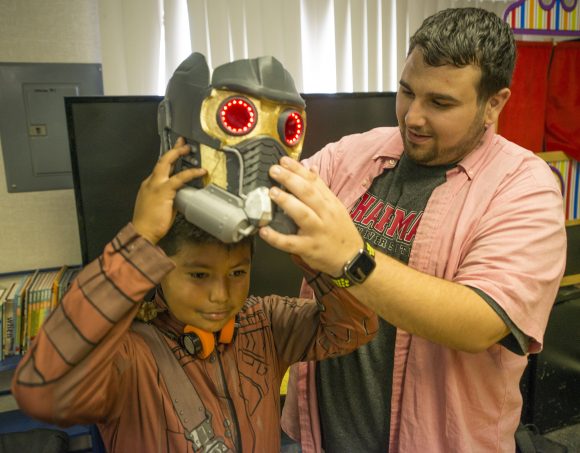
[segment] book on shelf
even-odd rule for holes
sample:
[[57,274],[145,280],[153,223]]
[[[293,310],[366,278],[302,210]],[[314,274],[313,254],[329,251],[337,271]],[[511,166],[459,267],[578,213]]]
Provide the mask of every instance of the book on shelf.
[[59,270],[52,283],[51,300],[50,311],[54,310],[58,304],[61,298],[62,294],[60,293],[61,281],[65,272],[69,269],[68,266],[64,265]]
[[24,352],[25,348],[26,339],[28,335],[28,323],[29,305],[31,297],[31,291],[43,274],[40,270],[36,270],[24,284],[21,290],[20,301],[20,315],[17,324],[17,330],[16,353],[20,354]]
[[20,276],[0,293],[0,361],[12,356],[24,354],[40,330],[41,326],[61,300],[69,285],[79,269],[65,265],[58,269],[38,270]]
[[15,340],[13,343],[13,354],[22,354],[22,346],[24,337],[26,334],[26,321],[27,309],[29,290],[35,279],[37,279],[40,272],[39,270],[35,270],[32,274],[28,274],[21,279],[21,284],[15,298],[16,302],[16,325]]
[[27,333],[23,339],[22,349],[26,351],[37,334],[42,324],[50,312],[52,297],[52,287],[53,281],[59,271],[54,270],[41,273],[36,280],[34,286],[30,287],[29,300],[27,312]]
[[23,288],[33,275],[31,274],[27,274],[20,277],[16,282],[11,293],[7,298],[4,304],[4,324],[5,328],[3,334],[4,357],[15,355],[20,351],[19,345],[17,346],[19,335],[20,334],[19,327],[21,320],[21,298],[23,295]]
[[14,282],[10,282],[3,292],[0,298],[0,360],[4,360],[4,340],[5,336],[4,332],[6,332],[7,328],[7,315],[4,313],[8,310],[6,302],[13,299],[13,295],[15,291],[16,283]]

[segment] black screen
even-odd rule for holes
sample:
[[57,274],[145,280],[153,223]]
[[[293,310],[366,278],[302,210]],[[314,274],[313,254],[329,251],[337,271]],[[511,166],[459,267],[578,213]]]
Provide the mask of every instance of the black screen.
[[[157,129],[157,107],[162,97],[158,96],[130,97],[102,96],[98,97],[71,97],[65,99],[72,168],[83,264],[87,264],[101,254],[104,247],[132,217],[134,202],[140,184],[150,173],[158,158],[160,145]],[[302,158],[309,157],[327,143],[334,141],[347,134],[360,132],[379,126],[396,125],[394,93],[350,93],[346,94],[302,94],[306,102],[307,126]],[[251,276],[251,293],[260,296],[271,294],[294,296],[298,294],[302,275],[286,254],[272,248],[257,238]]]
[[309,157],[327,144],[338,140],[345,135],[362,132],[381,126],[396,126],[397,122],[395,110],[395,93],[349,93],[327,94],[302,94],[306,104],[307,127],[301,159]]
[[157,106],[162,97],[75,97],[65,99],[72,168],[83,264],[87,264],[101,254],[105,244],[109,242],[121,228],[131,220],[135,198],[141,182],[149,175],[159,156],[160,142],[157,130]]
[[578,254],[578,250],[580,250],[580,224],[571,224],[566,227],[567,237],[567,256],[565,272],[565,276],[574,275],[580,275],[580,254]]

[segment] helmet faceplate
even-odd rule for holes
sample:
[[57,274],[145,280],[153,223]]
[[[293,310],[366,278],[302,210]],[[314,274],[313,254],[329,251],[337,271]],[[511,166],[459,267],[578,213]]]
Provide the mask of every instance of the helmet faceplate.
[[175,166],[175,171],[191,167],[201,167],[207,170],[207,176],[179,190],[175,201],[177,209],[191,222],[227,243],[236,242],[248,235],[255,233],[260,226],[269,225],[282,232],[291,233],[297,229],[294,223],[269,200],[268,189],[276,184],[268,175],[268,169],[286,155],[298,160],[303,144],[306,125],[305,104],[296,89],[290,75],[274,57],[267,57],[235,61],[216,68],[209,84],[209,69],[203,55],[193,52],[176,70],[168,84],[165,97],[159,105],[158,122],[162,154],[170,150],[178,137],[183,137],[191,147],[191,152],[179,160]]

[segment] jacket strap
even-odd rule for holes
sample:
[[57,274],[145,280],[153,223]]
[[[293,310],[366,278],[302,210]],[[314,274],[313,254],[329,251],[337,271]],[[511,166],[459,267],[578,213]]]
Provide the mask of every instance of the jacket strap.
[[211,423],[211,414],[207,413],[205,408],[195,388],[160,332],[154,326],[141,322],[133,322],[131,329],[143,338],[152,352],[167,388],[174,408],[185,430],[186,437],[193,442],[196,450],[203,448],[204,451],[231,452],[226,446],[221,439],[214,439],[214,433]]

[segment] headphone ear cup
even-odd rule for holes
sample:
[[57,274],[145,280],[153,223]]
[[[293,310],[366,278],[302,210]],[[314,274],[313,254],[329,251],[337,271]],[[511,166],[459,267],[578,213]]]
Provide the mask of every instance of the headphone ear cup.
[[195,348],[196,349],[195,353],[199,358],[204,359],[208,357],[212,353],[215,348],[215,338],[213,333],[209,332],[203,330],[193,326],[187,325],[184,329],[184,335],[193,335],[197,336],[198,342],[195,341],[192,343],[197,344]]
[[219,336],[218,340],[220,343],[227,344],[231,343],[234,337],[235,333],[235,318],[231,318],[221,330]]

